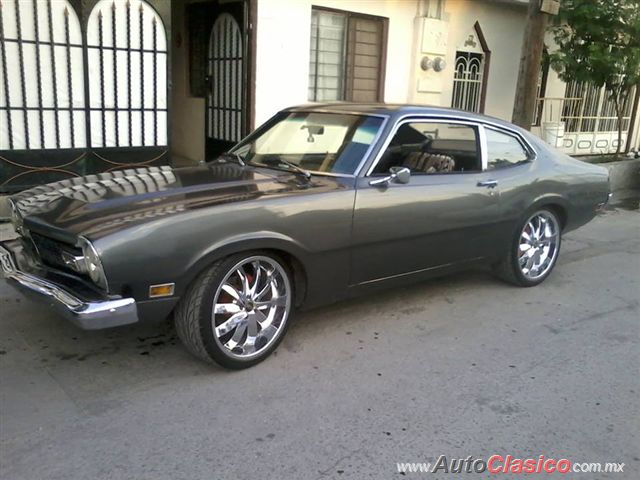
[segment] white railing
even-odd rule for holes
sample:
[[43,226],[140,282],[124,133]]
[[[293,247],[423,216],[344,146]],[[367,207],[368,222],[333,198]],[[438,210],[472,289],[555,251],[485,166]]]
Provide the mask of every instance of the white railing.
[[[536,99],[536,106],[532,123],[533,131],[538,133],[545,141],[569,154],[603,154],[616,152],[619,140],[617,127],[619,121],[615,113],[615,108],[611,107],[611,101],[604,97],[601,89],[594,89],[588,93],[596,93],[588,97],[545,97]],[[631,119],[631,109],[626,107],[622,119],[622,146],[624,146]]]

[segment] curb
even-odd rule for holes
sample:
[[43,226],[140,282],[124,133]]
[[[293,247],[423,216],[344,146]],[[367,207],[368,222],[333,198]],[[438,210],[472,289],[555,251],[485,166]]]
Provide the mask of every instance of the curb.
[[620,161],[598,164],[608,169],[610,178],[610,185],[612,193],[622,190],[631,190],[640,188],[640,159],[629,159]]

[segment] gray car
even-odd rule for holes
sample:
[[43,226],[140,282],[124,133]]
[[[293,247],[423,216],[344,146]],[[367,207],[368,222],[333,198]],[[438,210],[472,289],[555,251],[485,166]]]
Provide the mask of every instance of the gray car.
[[488,265],[504,280],[523,287],[538,285],[551,273],[560,252],[561,234],[586,224],[609,199],[608,170],[572,159],[523,130],[497,119],[448,109],[413,106],[339,103],[290,108],[279,113],[224,155],[202,165],[188,168],[153,167],[132,169],[66,180],[21,192],[10,199],[18,239],[1,243],[0,252],[5,278],[22,291],[46,302],[81,328],[97,329],[173,317],[179,337],[195,356],[231,368],[246,368],[266,358],[284,337],[295,310],[326,304],[381,288],[402,285],[478,265]]

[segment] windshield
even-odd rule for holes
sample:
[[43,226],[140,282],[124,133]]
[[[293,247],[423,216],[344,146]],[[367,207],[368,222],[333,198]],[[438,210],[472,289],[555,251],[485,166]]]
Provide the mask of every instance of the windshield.
[[288,168],[286,162],[309,171],[344,174],[354,174],[363,157],[376,136],[383,122],[383,118],[358,115],[311,112],[283,112],[268,124],[265,128],[261,128],[231,151],[242,156],[244,160],[251,165]]

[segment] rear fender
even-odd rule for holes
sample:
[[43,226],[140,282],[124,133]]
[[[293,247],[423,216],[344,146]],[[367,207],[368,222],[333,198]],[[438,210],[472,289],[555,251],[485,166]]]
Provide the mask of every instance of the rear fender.
[[571,209],[570,204],[565,198],[558,194],[554,193],[546,193],[536,197],[517,219],[517,220],[512,226],[511,234],[509,238],[513,238],[515,234],[519,234],[519,230],[524,222],[536,211],[545,208],[551,208],[557,212],[560,216],[560,219],[564,227],[567,223],[570,210]]

